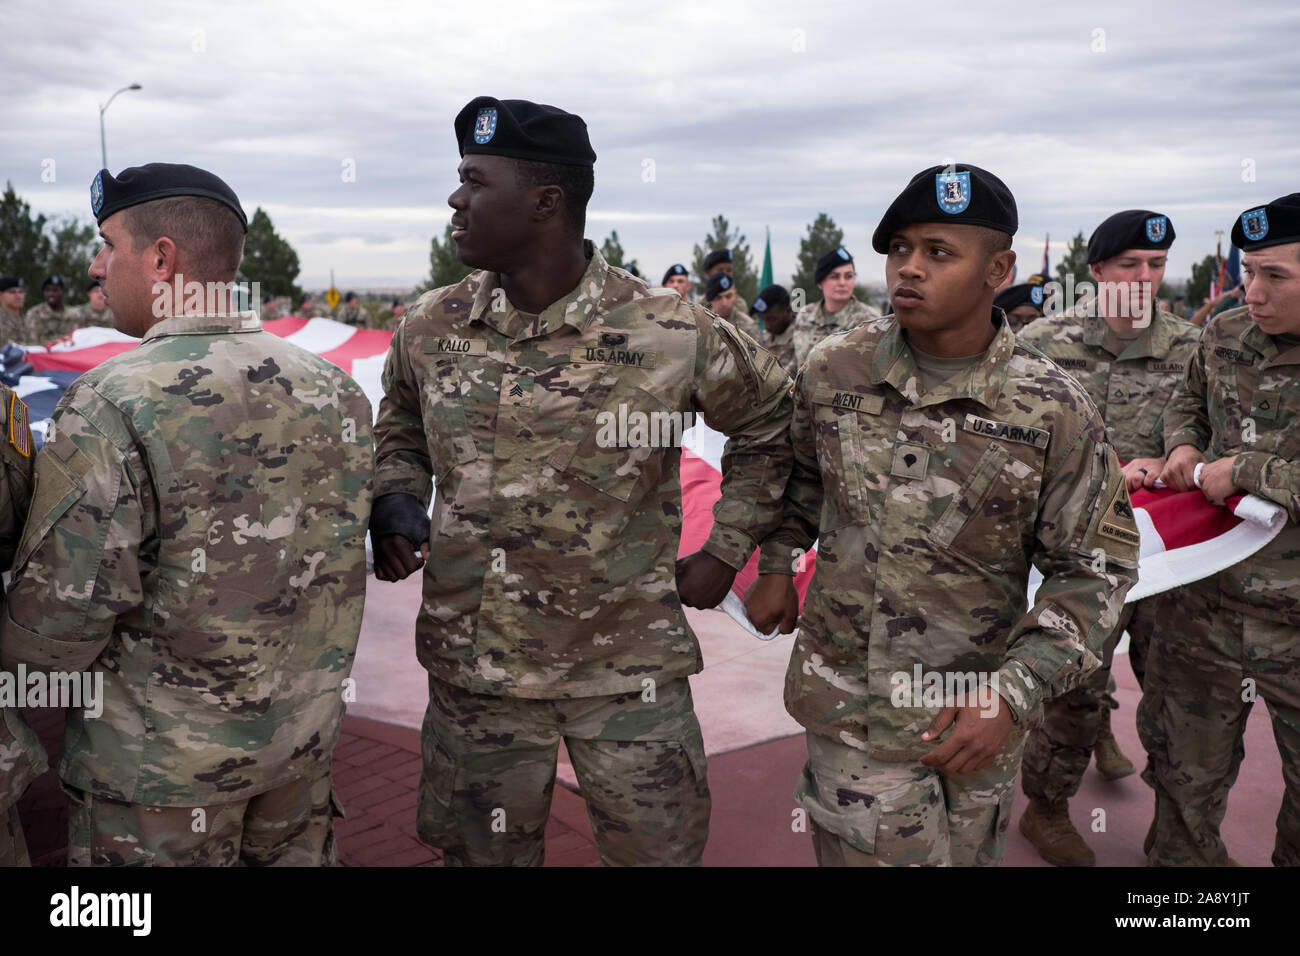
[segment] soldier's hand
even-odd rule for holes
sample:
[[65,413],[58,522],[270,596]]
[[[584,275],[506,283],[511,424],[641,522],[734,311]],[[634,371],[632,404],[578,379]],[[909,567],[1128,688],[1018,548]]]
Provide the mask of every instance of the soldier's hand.
[[1185,492],[1196,488],[1193,478],[1195,466],[1204,460],[1204,456],[1194,446],[1186,444],[1177,447],[1166,459],[1166,463],[1159,475],[1166,485],[1176,491]]
[[751,622],[760,633],[769,634],[774,627],[779,627],[780,633],[792,633],[797,625],[799,609],[798,594],[792,576],[780,574],[765,574],[759,576],[746,592],[744,603],[746,613]]
[[686,606],[699,609],[707,609],[715,607],[722,601],[734,580],[737,571],[715,556],[702,551],[698,551],[683,558],[679,558],[676,563],[676,584],[681,601]]
[[1235,456],[1217,460],[1205,466],[1201,474],[1201,491],[1208,500],[1217,505],[1224,505],[1227,498],[1242,491],[1232,481],[1232,469]]
[[375,577],[380,580],[394,582],[401,580],[423,567],[429,556],[429,541],[422,542],[417,555],[411,541],[401,535],[389,535],[373,540]]
[[923,740],[935,740],[955,721],[956,725],[949,738],[920,760],[922,764],[935,767],[945,774],[972,773],[987,767],[1001,751],[1013,724],[1010,708],[998,693],[994,693],[991,707],[987,709],[974,705],[946,707],[937,715],[922,736]]
[[1124,465],[1122,473],[1126,481],[1127,489],[1130,494],[1139,488],[1153,488],[1165,465],[1165,458],[1137,458]]

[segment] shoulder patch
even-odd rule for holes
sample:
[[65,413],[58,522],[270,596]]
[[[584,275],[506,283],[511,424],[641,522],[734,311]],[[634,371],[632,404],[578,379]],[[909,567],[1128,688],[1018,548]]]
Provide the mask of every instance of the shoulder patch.
[[8,411],[9,429],[9,444],[24,457],[31,457],[31,443],[29,413],[28,406],[15,394],[11,393],[10,407]]
[[1051,432],[1030,426],[994,421],[967,413],[963,425],[963,430],[993,438],[997,438],[1014,442],[1028,444],[1040,449],[1048,447]]

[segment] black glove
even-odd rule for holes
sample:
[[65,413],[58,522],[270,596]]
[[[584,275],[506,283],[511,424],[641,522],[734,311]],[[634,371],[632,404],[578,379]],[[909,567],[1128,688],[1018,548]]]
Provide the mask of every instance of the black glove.
[[415,496],[405,493],[389,493],[379,497],[373,502],[369,528],[372,538],[376,540],[389,535],[399,535],[407,539],[415,549],[430,539],[430,519],[425,509]]

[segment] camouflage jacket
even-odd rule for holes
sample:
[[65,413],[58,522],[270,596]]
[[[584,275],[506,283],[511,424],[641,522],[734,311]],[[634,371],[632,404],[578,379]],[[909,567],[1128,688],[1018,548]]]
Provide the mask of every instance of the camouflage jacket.
[[27,321],[22,314],[15,315],[0,307],[0,345],[11,342],[23,345],[29,345],[36,344],[32,339]]
[[88,302],[72,310],[75,320],[71,328],[102,327],[113,327],[114,323],[111,309],[106,306],[101,310],[94,310]]
[[1122,339],[1099,317],[1077,317],[1070,313],[1037,319],[1019,333],[1020,338],[1054,361],[1082,385],[1100,411],[1117,454],[1123,460],[1163,457],[1163,415],[1185,372],[1187,362],[1201,333],[1199,328],[1166,312],[1157,311],[1150,325],[1134,339]]
[[1165,442],[1167,453],[1182,444],[1192,444],[1211,461],[1236,455],[1231,478],[1239,488],[1284,506],[1289,518],[1282,531],[1260,551],[1218,574],[1223,604],[1244,613],[1300,627],[1300,482],[1300,347],[1280,348],[1276,338],[1266,333],[1249,318],[1249,307],[1240,307],[1209,318],[1190,360],[1185,381],[1175,396],[1166,420]]
[[46,302],[42,302],[27,311],[24,317],[28,327],[29,335],[34,336],[33,341],[22,344],[38,344],[42,345],[68,334],[80,326],[76,308],[65,307],[61,312],[55,312]]
[[522,318],[500,289],[496,273],[481,272],[422,296],[397,328],[383,376],[385,394],[377,420],[377,494],[408,493],[428,505],[431,475],[437,483],[416,639],[418,659],[437,678],[479,693],[530,698],[586,697],[640,690],[646,677],[658,682],[698,672],[703,662],[674,585],[682,520],[678,436],[695,412],[730,437],[724,454],[722,494],[705,550],[739,570],[780,517],[780,497],[791,465],[789,380],[771,356],[713,313],[613,268],[588,244],[589,266],[575,289],[530,321]]
[[[919,739],[936,711],[894,696],[899,673],[911,684],[915,668],[944,675],[974,673],[998,690],[1019,722],[1046,697],[1062,694],[1098,666],[1102,642],[1116,623],[1137,559],[1137,531],[1115,453],[1106,442],[1102,419],[1079,385],[1057,367],[1017,341],[1004,321],[982,360],[930,392],[920,395],[915,360],[892,314],[835,335],[816,346],[796,381],[793,426],[795,464],[785,495],[785,522],[763,546],[761,573],[792,573],[794,547],[807,550],[819,536],[817,557],[786,679],[786,709],[807,728],[885,759],[914,760],[936,745]],[[1031,563],[1045,575],[1033,607],[1026,612],[1026,591]]]
[[811,348],[833,333],[851,329],[870,318],[879,318],[880,312],[852,297],[843,308],[832,314],[826,313],[822,302],[802,308],[794,318],[792,339],[795,367],[796,371],[806,362]]
[[[7,387],[0,385],[0,464],[3,470],[0,480],[0,572],[11,569],[31,498],[32,470],[32,446],[26,406]],[[27,725],[19,707],[0,705],[0,815],[17,802],[30,784],[48,768],[46,754],[36,735]]]
[[782,368],[792,377],[797,374],[798,367],[795,361],[794,344],[794,327],[793,322],[779,335],[774,335],[764,329],[757,341],[776,357]]
[[362,311],[360,305],[350,307],[345,307],[341,308],[337,316],[337,321],[357,327],[361,327],[367,325],[367,316]]
[[359,387],[340,368],[269,333],[250,311],[232,316],[172,317],[153,326],[139,347],[110,359],[81,376],[60,401],[36,465],[35,496],[15,562],[17,570],[0,644],[3,659],[49,670],[101,672],[104,676],[103,714],[96,719],[70,709],[59,773],[69,784],[113,799],[158,806],[199,806],[244,799],[293,779],[326,773],[343,714],[341,684],[350,671],[361,622],[366,577],[364,547],[373,478],[371,407]]

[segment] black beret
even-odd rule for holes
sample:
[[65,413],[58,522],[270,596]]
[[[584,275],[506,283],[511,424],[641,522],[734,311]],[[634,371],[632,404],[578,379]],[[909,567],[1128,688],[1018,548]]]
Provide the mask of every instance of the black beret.
[[790,304],[790,295],[785,288],[779,285],[774,284],[766,287],[762,290],[752,304],[751,308],[752,312],[762,315],[770,309]]
[[716,265],[733,261],[732,251],[729,249],[712,250],[705,258],[703,263],[703,267],[706,271]]
[[516,99],[503,100],[481,95],[470,101],[457,115],[454,125],[461,156],[468,154],[494,154],[516,159],[563,165],[593,166],[597,156],[591,147],[585,122],[578,116],[555,107]]
[[61,288],[66,288],[64,281],[61,276],[55,275],[51,275],[44,280],[41,287],[42,291],[49,286],[55,286]]
[[15,288],[25,288],[24,278],[20,277],[8,276],[6,277],[0,277],[0,292]]
[[358,297],[354,291],[350,291],[345,294],[344,301],[346,302],[355,301]]
[[670,278],[677,275],[688,275],[687,269],[681,264],[673,264],[665,273],[661,281],[661,285],[665,285]]
[[106,169],[102,169],[93,180],[90,188],[92,212],[99,224],[116,212],[135,205],[165,198],[191,196],[212,199],[224,204],[236,214],[242,227],[247,231],[247,218],[233,190],[222,179],[207,171],[185,164],[152,163],[141,166],[124,169],[115,177]]
[[93,280],[84,288],[87,293],[94,289],[94,288],[101,287],[101,283],[100,280]]
[[1170,248],[1175,237],[1175,230],[1167,216],[1148,210],[1127,210],[1108,217],[1094,231],[1087,245],[1087,263],[1091,264],[1104,261],[1130,249],[1163,250]]
[[872,247],[878,253],[887,254],[890,236],[913,223],[944,222],[981,226],[1014,235],[1018,227],[1018,216],[1014,198],[1006,185],[992,173],[975,166],[958,164],[951,166],[933,166],[915,175],[886,211],[872,238]]
[[[1022,305],[1040,305],[1032,301],[1032,287],[1027,283],[1011,285],[996,295],[993,303],[996,307],[1009,312]],[[1041,288],[1039,292],[1041,298]]]
[[709,278],[706,284],[705,297],[707,301],[711,301],[728,290],[733,288],[733,279],[724,273],[717,273]]
[[1234,245],[1246,252],[1282,244],[1300,242],[1300,193],[1293,193],[1260,207],[1253,208],[1241,214],[1232,229],[1231,238]]
[[851,254],[842,246],[821,256],[816,263],[814,275],[815,283],[821,283],[829,273],[842,266],[852,264],[854,261]]

